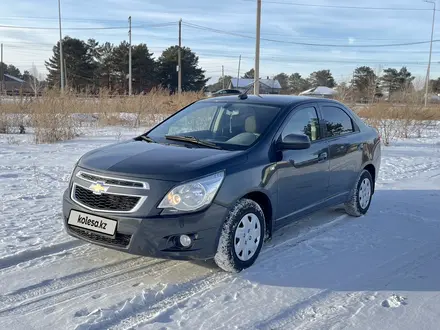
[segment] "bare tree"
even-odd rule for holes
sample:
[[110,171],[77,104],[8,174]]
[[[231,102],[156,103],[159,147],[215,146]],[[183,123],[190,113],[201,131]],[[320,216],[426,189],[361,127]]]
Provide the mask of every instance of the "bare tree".
[[353,96],[353,92],[351,86],[350,86],[348,81],[341,81],[336,88],[337,92],[338,92],[337,97],[338,100],[342,102],[348,103],[350,106],[354,106],[355,102]]
[[39,73],[37,68],[36,68],[35,64],[32,64],[32,68],[31,69],[29,83],[32,90],[36,98],[43,89],[43,85],[42,82],[44,79],[44,77]]

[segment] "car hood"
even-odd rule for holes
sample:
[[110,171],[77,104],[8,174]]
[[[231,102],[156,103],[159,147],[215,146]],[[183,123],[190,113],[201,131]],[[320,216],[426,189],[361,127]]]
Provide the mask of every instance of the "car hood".
[[125,176],[163,180],[179,182],[209,174],[247,161],[247,157],[244,151],[233,151],[214,149],[195,146],[192,148],[188,148],[182,145],[166,145],[141,141],[129,140],[90,151],[82,156],[78,164],[79,167],[93,171],[111,174],[119,174]]

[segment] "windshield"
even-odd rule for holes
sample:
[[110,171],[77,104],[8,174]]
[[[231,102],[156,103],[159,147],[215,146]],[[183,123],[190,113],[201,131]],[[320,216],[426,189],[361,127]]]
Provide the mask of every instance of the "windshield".
[[193,137],[201,141],[214,143],[219,146],[225,149],[245,149],[258,140],[260,136],[264,134],[266,130],[280,111],[280,107],[271,105],[246,103],[240,102],[235,103],[227,102],[196,102],[165,121],[148,133],[148,136],[158,142],[169,142],[167,136]]

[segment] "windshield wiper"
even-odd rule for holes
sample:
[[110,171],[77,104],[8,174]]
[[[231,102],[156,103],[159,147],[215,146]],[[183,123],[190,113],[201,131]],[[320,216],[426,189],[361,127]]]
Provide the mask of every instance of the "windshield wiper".
[[217,145],[216,144],[201,140],[195,137],[191,136],[182,136],[166,135],[165,138],[171,140],[182,141],[200,145],[212,148],[219,149],[223,149]]
[[140,137],[139,135],[139,138],[150,143],[155,143],[155,141],[150,137],[145,135],[141,135]]

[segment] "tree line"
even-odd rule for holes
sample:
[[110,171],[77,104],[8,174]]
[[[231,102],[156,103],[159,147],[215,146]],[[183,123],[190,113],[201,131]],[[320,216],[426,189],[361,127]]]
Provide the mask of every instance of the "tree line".
[[[106,88],[112,91],[124,94],[128,92],[129,72],[129,43],[123,40],[118,46],[108,42],[101,44],[94,39],[82,40],[66,36],[63,40],[63,55],[64,73],[66,88],[78,92],[82,91],[95,92],[102,88]],[[178,78],[177,66],[178,62],[178,46],[172,46],[165,49],[157,59],[153,57],[146,44],[142,43],[137,45],[132,45],[132,83],[133,93],[140,93],[148,91],[156,87],[160,87],[168,89],[172,92],[177,90]],[[198,64],[199,58],[189,47],[181,47],[182,85],[182,91],[199,91],[203,89],[209,79],[205,77],[205,71]],[[60,86],[61,69],[60,64],[60,46],[58,41],[53,48],[53,55],[45,63],[48,73],[47,77],[44,82],[44,86],[51,88]],[[34,66],[32,72],[26,71],[22,73],[18,68],[11,64],[0,63],[2,67],[0,71],[30,83],[42,82]]]
[[[354,70],[352,78],[348,82],[343,82],[338,85],[335,80],[330,70],[320,70],[312,72],[308,77],[304,77],[298,72],[289,75],[283,72],[269,78],[277,80],[281,86],[281,93],[286,94],[298,94],[309,89],[322,86],[333,88],[349,89],[352,97],[358,100],[382,97],[385,93],[391,96],[399,92],[414,90],[413,81],[416,78],[404,67],[399,69],[391,68],[384,69],[381,75],[377,74],[371,67],[365,66],[360,66]],[[214,91],[220,89],[224,86],[228,86],[233,76],[225,76],[219,78],[218,82],[207,87],[209,91]],[[432,93],[440,92],[440,78],[430,81]],[[240,78],[254,78],[254,68],[244,73]]]
[[[66,36],[63,41],[63,53],[67,86],[76,90],[106,88],[124,93],[128,90],[129,76],[129,43],[123,40],[118,46],[108,42],[101,44],[92,38],[86,41]],[[177,90],[178,74],[177,70],[178,56],[178,46],[171,46],[164,50],[159,58],[155,59],[145,43],[132,46],[132,87],[134,93],[141,93],[155,87],[167,88],[173,91]],[[181,47],[182,91],[189,91],[201,90],[208,80],[205,76],[205,71],[198,66],[199,57],[189,47]],[[60,82],[60,55],[59,42],[53,48],[53,56],[44,63],[49,73],[47,79],[49,86],[58,86]]]
[[[64,71],[67,88],[77,91],[98,91],[101,87],[121,93],[127,93],[128,89],[129,59],[129,42],[123,41],[118,45],[108,42],[100,43],[93,39],[83,40],[66,36],[63,40]],[[354,70],[352,78],[347,82],[337,84],[330,69],[315,71],[305,78],[298,72],[290,74],[282,72],[270,78],[278,80],[282,88],[281,93],[288,94],[297,94],[311,88],[320,86],[344,88],[349,89],[353,97],[359,100],[380,97],[385,93],[391,96],[396,93],[403,91],[414,90],[413,82],[415,78],[404,66],[399,69],[387,68],[378,73],[368,66],[360,66]],[[164,50],[158,58],[154,58],[145,43],[132,46],[132,85],[134,93],[140,93],[156,87],[161,87],[173,91],[177,90],[178,75],[177,68],[178,46],[171,46]],[[216,83],[206,86],[209,79],[205,75],[205,70],[199,67],[199,58],[189,47],[182,47],[181,51],[182,65],[182,91],[199,91],[203,89],[210,91],[215,91],[228,86],[233,76],[220,77]],[[53,55],[45,63],[48,73],[44,86],[51,87],[60,87],[60,49],[58,41],[53,48]],[[3,72],[30,82],[36,82],[40,78],[35,69],[21,73],[17,67],[0,62]],[[440,93],[440,78],[430,81],[430,88],[433,93]],[[254,68],[244,73],[241,78],[254,78]]]
[[[291,93],[296,94],[304,91],[313,87],[322,86],[326,86],[332,88],[336,86],[336,83],[330,71],[331,70],[320,70],[312,73],[308,78],[304,78],[298,73],[291,74],[290,76],[285,73],[281,73],[269,78],[271,79],[278,80],[282,88],[282,92],[287,93]],[[228,86],[230,82],[233,77],[228,75],[229,76],[221,77],[219,78],[218,82],[207,87],[209,91],[214,91],[222,88],[223,84],[223,79],[225,82],[224,86]],[[240,78],[243,79],[254,79],[254,70],[253,68],[243,74]]]

